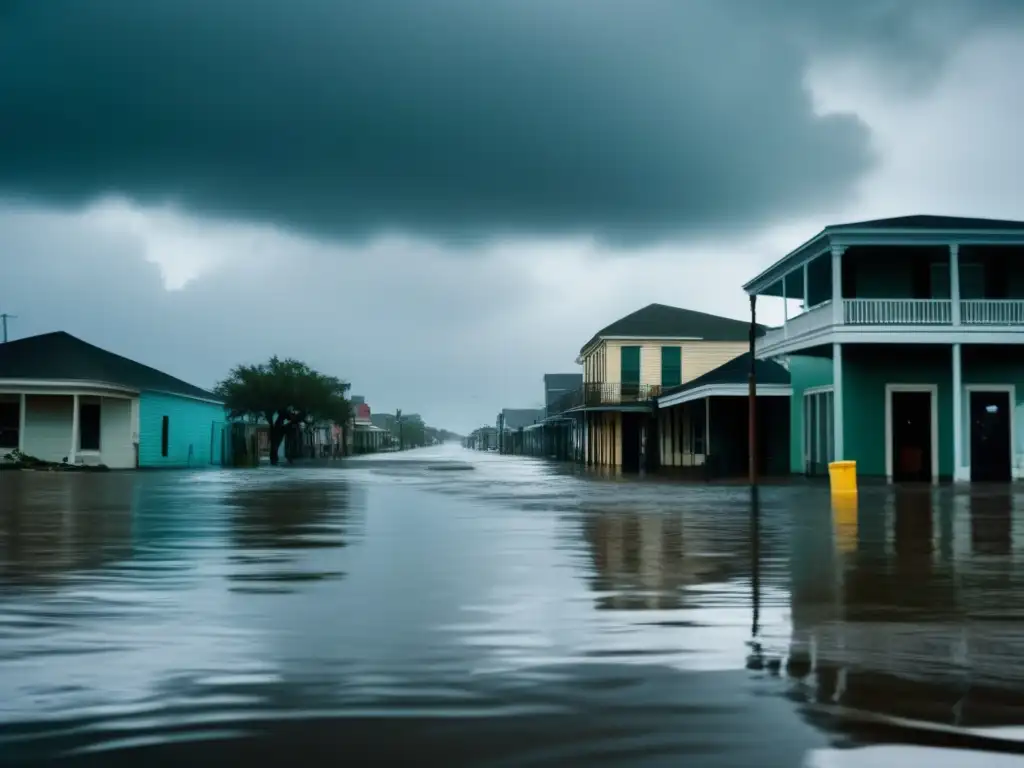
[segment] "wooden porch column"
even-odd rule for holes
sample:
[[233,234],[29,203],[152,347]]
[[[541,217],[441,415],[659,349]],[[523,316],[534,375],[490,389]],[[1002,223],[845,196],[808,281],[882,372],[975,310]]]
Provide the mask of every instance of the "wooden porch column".
[[79,442],[79,433],[80,429],[79,420],[80,401],[78,393],[73,395],[73,409],[71,445],[68,460],[68,464],[75,464],[77,451]]
[[784,332],[784,337],[788,337],[788,310],[787,287],[786,283],[788,275],[783,277],[782,282],[782,292],[784,316],[783,328]]
[[831,253],[833,324],[836,325],[842,324],[844,320],[842,297],[842,257],[846,248],[839,246],[831,246]]
[[[953,477],[954,481],[962,479],[963,467],[963,440],[962,367],[961,344],[956,343],[952,345],[952,383],[953,395],[952,399],[953,439]],[[954,301],[953,307],[958,306],[958,302]]]
[[959,253],[959,248],[958,244],[951,244],[949,247],[950,263],[950,285],[951,315],[952,323],[955,327],[961,325],[960,286]]
[[751,315],[749,330],[749,349],[750,365],[748,377],[748,469],[750,487],[756,487],[758,480],[758,450],[757,409],[756,386],[756,359],[755,355],[756,333],[756,295],[751,294],[749,298]]
[[27,417],[27,397],[25,393],[19,394],[19,417],[18,440],[18,450],[23,453],[25,445],[25,433]]
[[710,439],[710,417],[711,397],[709,396],[705,398],[705,437],[704,446],[705,464],[711,452]]

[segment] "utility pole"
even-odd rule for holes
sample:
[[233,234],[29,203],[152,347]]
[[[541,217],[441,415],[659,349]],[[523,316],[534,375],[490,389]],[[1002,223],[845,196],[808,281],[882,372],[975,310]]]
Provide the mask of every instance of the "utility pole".
[[16,319],[17,316],[6,313],[2,313],[0,316],[0,324],[2,324],[2,329],[3,343],[8,343],[8,319]]
[[749,413],[748,417],[749,463],[749,481],[751,488],[756,488],[758,484],[758,442],[756,392],[756,364],[755,349],[757,325],[756,320],[756,295],[749,295],[751,317],[749,331],[749,353],[750,359],[748,405]]

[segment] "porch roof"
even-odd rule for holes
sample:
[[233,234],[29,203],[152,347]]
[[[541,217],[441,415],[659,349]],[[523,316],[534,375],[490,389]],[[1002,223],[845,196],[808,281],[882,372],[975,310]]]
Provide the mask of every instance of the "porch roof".
[[807,262],[828,252],[832,246],[881,245],[921,246],[957,244],[974,245],[1024,245],[1024,221],[932,215],[912,215],[830,225],[788,254],[743,286],[749,295],[782,296],[781,280],[787,276],[786,295],[791,298],[804,298],[802,277],[790,272]]
[[353,424],[353,431],[358,432],[383,432],[388,431],[374,425],[367,423],[357,423],[359,422]]
[[135,390],[161,392],[210,401],[221,402],[214,394],[150,367],[95,346],[64,332],[54,332],[20,339],[0,345],[0,382],[13,380],[42,382],[54,381],[94,382],[115,385]]
[[[747,352],[685,384],[668,390],[658,398],[658,407],[667,407],[713,396],[734,396],[747,394],[748,380],[750,369],[750,353]],[[758,395],[789,395],[791,391],[789,370],[773,360],[755,360],[755,369]]]

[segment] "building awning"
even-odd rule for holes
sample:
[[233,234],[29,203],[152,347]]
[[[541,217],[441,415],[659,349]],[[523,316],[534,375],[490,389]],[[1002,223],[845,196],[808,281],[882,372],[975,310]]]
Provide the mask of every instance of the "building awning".
[[371,424],[360,424],[358,423],[354,425],[354,431],[359,432],[383,432],[388,431],[381,428]]
[[[733,396],[748,396],[749,390],[750,355],[749,351],[688,383],[665,392],[658,399],[658,408],[665,408],[710,397]],[[789,372],[783,365],[770,360],[756,360],[755,365],[755,372],[757,380],[756,396],[790,396],[792,392]]]

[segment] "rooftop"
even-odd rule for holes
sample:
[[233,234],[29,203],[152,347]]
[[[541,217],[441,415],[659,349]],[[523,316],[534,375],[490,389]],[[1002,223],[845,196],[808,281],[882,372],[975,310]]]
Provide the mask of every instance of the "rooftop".
[[[746,384],[749,379],[751,357],[749,351],[735,358],[691,381],[679,386],[664,390],[659,397],[665,397],[709,386]],[[755,367],[757,385],[790,385],[791,381],[789,371],[780,364],[771,360],[755,360]]]
[[[744,341],[748,339],[750,322],[657,303],[653,303],[616,321],[596,333],[580,350],[581,354],[602,338],[615,337],[682,339],[710,341]],[[758,334],[763,333],[765,328],[758,325]]]
[[139,391],[154,391],[210,400],[220,400],[214,394],[150,367],[95,346],[65,332],[61,331],[23,338],[0,345],[0,379],[79,381],[90,381],[116,385]]

